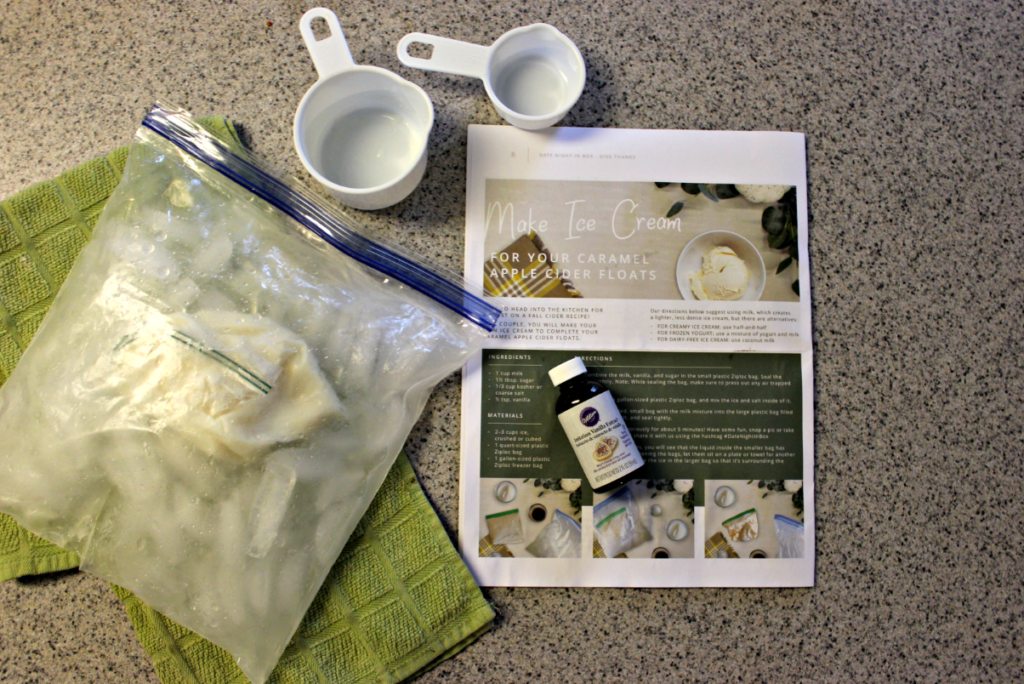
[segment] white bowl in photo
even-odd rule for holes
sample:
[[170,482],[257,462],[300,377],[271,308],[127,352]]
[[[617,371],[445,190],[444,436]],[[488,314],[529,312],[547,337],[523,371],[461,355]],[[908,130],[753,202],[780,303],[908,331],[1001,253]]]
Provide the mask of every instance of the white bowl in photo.
[[686,539],[689,534],[689,527],[686,522],[680,519],[676,519],[671,521],[670,521],[666,527],[666,534],[670,540],[678,542]]
[[713,499],[716,504],[721,508],[728,508],[735,504],[737,496],[734,490],[728,486],[720,486],[715,491]]
[[502,503],[511,503],[517,497],[517,489],[515,485],[509,481],[502,481],[495,486],[494,495],[497,500]]
[[750,273],[750,279],[744,294],[735,301],[758,301],[762,294],[766,279],[766,269],[760,253],[749,240],[735,233],[728,231],[717,230],[704,233],[691,240],[684,248],[678,258],[676,272],[677,285],[684,299],[689,300],[696,300],[691,288],[690,281],[691,274],[700,272],[703,267],[703,256],[707,250],[717,246],[730,247],[746,265]]

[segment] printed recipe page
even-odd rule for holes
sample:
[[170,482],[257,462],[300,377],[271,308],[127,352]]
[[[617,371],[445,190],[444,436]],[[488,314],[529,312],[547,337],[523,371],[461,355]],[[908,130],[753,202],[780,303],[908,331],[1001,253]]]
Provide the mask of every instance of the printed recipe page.
[[813,435],[809,279],[806,261],[806,190],[802,134],[557,129],[536,133],[500,126],[471,126],[469,143],[466,276],[500,299],[503,315],[486,348],[464,370],[459,547],[481,584],[520,586],[804,586],[813,584]]

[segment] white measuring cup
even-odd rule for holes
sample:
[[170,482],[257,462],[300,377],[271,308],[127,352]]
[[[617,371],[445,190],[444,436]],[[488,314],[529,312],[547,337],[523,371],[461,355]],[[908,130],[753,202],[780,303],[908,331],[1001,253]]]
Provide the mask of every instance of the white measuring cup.
[[[384,69],[355,65],[336,15],[325,7],[306,11],[300,21],[300,30],[320,78],[302,98],[294,119],[294,144],[304,167],[344,205],[369,211],[390,206],[406,198],[419,183],[425,171],[427,142],[434,120],[433,106],[428,96],[421,88]],[[312,20],[323,18],[332,33],[318,42],[312,30]]]
[[[560,121],[582,95],[585,79],[585,66],[581,53],[573,42],[554,27],[542,22],[509,31],[488,47],[420,33],[411,33],[402,38],[397,48],[398,58],[404,65],[419,69],[473,77],[482,79],[488,96],[502,117],[514,126],[529,130],[543,129]],[[412,57],[407,50],[414,42],[433,46],[430,59]]]

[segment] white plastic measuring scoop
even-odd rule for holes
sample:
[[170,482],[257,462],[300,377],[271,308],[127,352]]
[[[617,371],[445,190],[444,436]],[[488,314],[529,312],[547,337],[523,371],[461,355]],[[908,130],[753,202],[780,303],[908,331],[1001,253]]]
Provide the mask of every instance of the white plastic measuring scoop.
[[[582,94],[585,80],[585,66],[581,53],[573,42],[549,24],[540,23],[510,30],[488,47],[420,33],[411,33],[402,38],[397,49],[399,60],[408,67],[472,77],[482,79],[488,96],[502,117],[514,126],[529,130],[543,129],[561,120]],[[407,50],[412,43],[422,43],[433,47],[431,58],[425,59],[411,56]]]
[[[355,65],[336,15],[328,9],[316,8],[306,12],[300,20],[300,30],[320,78],[302,98],[294,119],[294,140],[296,149],[304,167],[344,205],[365,210],[380,209],[397,203],[409,195],[422,179],[426,165],[426,148],[434,117],[432,102],[422,89],[391,72],[377,67]],[[332,35],[318,42],[310,25],[317,17],[325,20]]]

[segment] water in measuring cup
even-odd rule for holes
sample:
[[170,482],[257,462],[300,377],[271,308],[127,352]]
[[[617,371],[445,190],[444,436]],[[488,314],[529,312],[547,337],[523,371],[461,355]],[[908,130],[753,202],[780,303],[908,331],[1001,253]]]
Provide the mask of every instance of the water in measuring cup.
[[512,62],[502,69],[494,84],[494,91],[500,101],[508,108],[519,114],[529,116],[539,116],[553,113],[562,107],[565,101],[567,84],[566,80],[552,61],[541,56],[531,55]]
[[360,189],[381,186],[403,176],[417,161],[420,148],[418,137],[407,122],[393,111],[385,108],[366,108],[357,110],[341,118],[332,124],[325,137],[322,158],[322,172],[329,180],[344,187]]

